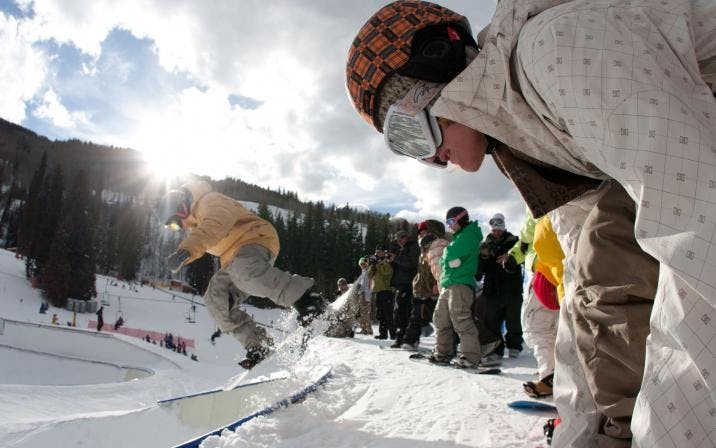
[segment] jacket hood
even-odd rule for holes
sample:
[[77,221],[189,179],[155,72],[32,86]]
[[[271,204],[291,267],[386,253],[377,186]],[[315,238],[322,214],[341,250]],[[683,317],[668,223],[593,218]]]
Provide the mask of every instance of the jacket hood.
[[203,196],[213,191],[213,189],[209,183],[205,181],[193,181],[184,184],[181,188],[187,189],[191,193],[192,197],[192,210],[195,203],[196,204]]
[[539,0],[527,2],[518,0],[500,0],[490,25],[479,33],[481,51],[462,73],[444,87],[439,98],[430,110],[434,115],[452,120],[479,131],[496,139],[525,156],[533,163],[550,165],[576,174],[585,175],[591,174],[599,177],[599,170],[579,158],[574,148],[564,148],[569,142],[559,141],[525,99],[520,88],[520,80],[517,57],[513,58],[520,32],[528,20],[545,10],[566,2],[566,0]]

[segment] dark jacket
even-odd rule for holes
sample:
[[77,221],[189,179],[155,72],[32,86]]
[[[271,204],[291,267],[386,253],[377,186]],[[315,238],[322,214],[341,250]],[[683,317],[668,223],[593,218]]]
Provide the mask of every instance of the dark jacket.
[[412,281],[416,274],[418,269],[418,261],[420,254],[420,250],[416,241],[410,240],[402,247],[398,246],[399,248],[393,261],[393,275],[391,285],[398,288],[412,285]]
[[[495,260],[500,256],[508,252],[515,244],[518,240],[517,236],[505,231],[500,240],[495,240],[492,234],[488,234],[481,246],[480,262],[476,276],[477,280],[483,280],[483,294],[487,296],[521,294],[522,290],[522,273],[519,269],[513,272],[508,272]],[[487,255],[482,253],[486,245]]]

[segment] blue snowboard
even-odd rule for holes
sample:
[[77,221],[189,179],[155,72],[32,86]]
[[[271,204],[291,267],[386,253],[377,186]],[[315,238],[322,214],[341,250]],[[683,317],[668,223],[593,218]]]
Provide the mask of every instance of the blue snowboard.
[[515,409],[536,410],[557,412],[557,408],[550,404],[536,401],[524,400],[519,400],[508,403],[508,407]]

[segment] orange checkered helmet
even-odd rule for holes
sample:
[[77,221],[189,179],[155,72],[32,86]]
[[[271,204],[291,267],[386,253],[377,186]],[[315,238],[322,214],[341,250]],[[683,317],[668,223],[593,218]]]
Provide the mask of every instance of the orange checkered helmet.
[[[394,74],[435,82],[448,82],[465,67],[464,44],[477,46],[472,37],[469,24],[466,18],[440,5],[423,1],[400,0],[383,7],[368,20],[358,33],[352,44],[348,54],[346,70],[346,85],[349,96],[355,108],[364,119],[382,132],[378,116],[379,95],[386,81]],[[455,54],[451,51],[449,64],[440,64],[439,74],[435,70],[435,65],[426,71],[426,61],[416,61],[413,52],[413,39],[418,31],[441,25],[448,26],[453,25],[447,32],[450,41],[458,41],[462,50],[462,59],[459,66],[454,64]]]

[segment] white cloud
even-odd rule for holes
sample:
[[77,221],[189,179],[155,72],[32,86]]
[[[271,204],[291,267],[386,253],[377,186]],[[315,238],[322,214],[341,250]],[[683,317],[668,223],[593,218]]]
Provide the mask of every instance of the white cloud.
[[30,100],[41,87],[45,77],[45,59],[43,54],[32,47],[32,40],[28,38],[26,30],[22,23],[13,18],[0,13],[0,85],[4,87],[0,88],[0,116],[14,122],[22,122],[26,115],[26,102]]
[[86,114],[81,111],[77,111],[71,112],[66,109],[57,95],[52,89],[48,89],[44,95],[41,104],[32,111],[33,116],[51,121],[56,126],[62,128],[75,128],[79,124],[85,124],[89,121]]

